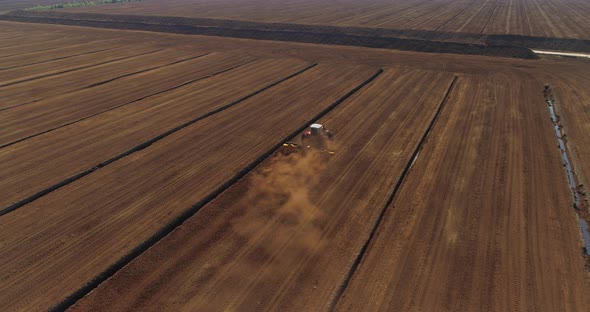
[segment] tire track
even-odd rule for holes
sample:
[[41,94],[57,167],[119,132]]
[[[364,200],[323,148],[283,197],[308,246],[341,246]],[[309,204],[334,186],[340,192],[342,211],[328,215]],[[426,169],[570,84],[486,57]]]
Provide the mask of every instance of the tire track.
[[[50,311],[65,311],[102,283],[113,275],[119,270],[166,236],[195,214],[205,205],[226,190],[260,164],[279,149],[285,141],[291,140],[306,128],[309,123],[315,122],[321,118],[376,78],[384,71],[380,68],[376,73],[327,107],[303,125],[252,162],[243,169],[206,197],[194,205],[148,239],[134,249],[127,255],[112,265],[105,271],[96,277],[85,286],[66,298],[63,302],[50,309]],[[278,81],[247,96],[235,102],[234,105],[266,90],[278,84],[302,73],[316,66],[317,63],[311,65],[296,73]]]
[[482,31],[479,33],[484,34],[487,27],[491,20],[494,15],[497,8],[499,6],[500,0],[497,0],[493,10],[492,11],[489,17],[482,30]]
[[[144,149],[148,147],[152,144],[188,126],[231,107],[267,90],[304,72],[318,65],[316,62],[307,67],[279,80],[272,83],[260,89],[241,98],[182,124],[167,131],[126,151],[102,162],[92,168],[70,177],[60,182],[37,193],[0,210],[0,216],[5,215],[48,194],[81,178],[124,157]],[[179,88],[190,83],[186,83],[175,88]],[[224,71],[230,70],[229,68]]]
[[447,102],[449,97],[455,86],[459,76],[455,76],[448,89],[436,113],[430,123],[420,142],[413,153],[411,158],[401,175],[390,197],[381,212],[366,242],[352,266],[347,277],[336,294],[330,306],[330,311],[334,311],[335,308],[338,302],[344,293],[350,282],[369,246],[379,227],[388,208],[393,201],[397,193],[408,174],[410,169],[418,156],[436,122]]
[[36,76],[6,83],[4,84],[0,84],[0,88],[20,83],[25,82],[31,81],[43,78],[57,75],[65,73],[73,72],[79,70],[98,66],[119,61],[134,58],[140,56],[156,53],[166,49],[157,49],[159,50],[154,50],[130,56],[127,56],[106,61],[89,65],[79,66],[81,67],[76,67],[66,70],[59,72],[55,72],[47,74],[43,74]]

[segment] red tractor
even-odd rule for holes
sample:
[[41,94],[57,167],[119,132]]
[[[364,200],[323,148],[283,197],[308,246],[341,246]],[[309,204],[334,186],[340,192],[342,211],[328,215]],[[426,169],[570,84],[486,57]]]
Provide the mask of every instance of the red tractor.
[[307,128],[301,136],[301,144],[289,142],[283,144],[283,146],[291,149],[301,150],[305,152],[309,150],[314,150],[323,152],[331,155],[335,153],[330,148],[330,143],[333,139],[333,134],[326,128],[322,124],[314,123]]

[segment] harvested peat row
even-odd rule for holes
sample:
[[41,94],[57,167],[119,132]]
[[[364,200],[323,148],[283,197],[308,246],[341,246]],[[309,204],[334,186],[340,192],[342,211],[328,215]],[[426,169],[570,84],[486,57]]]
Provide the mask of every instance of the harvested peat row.
[[40,74],[20,79],[13,80],[0,85],[0,88],[24,82],[31,81],[43,78],[76,71],[84,69],[98,66],[119,61],[130,59],[141,56],[159,52],[165,49],[156,49],[158,50],[153,50],[146,52],[129,56],[120,57],[100,62],[86,65],[79,66],[75,66],[66,70],[62,70],[60,71]]
[[590,269],[590,235],[588,231],[588,225],[587,221],[589,217],[586,194],[582,184],[578,183],[577,173],[575,171],[570,159],[568,147],[568,141],[562,129],[563,127],[559,117],[556,112],[556,102],[551,88],[547,86],[544,92],[545,99],[549,109],[550,115],[558,142],[558,146],[560,150],[563,162],[563,165],[574,201],[573,206],[578,216],[583,238],[585,244],[584,251],[587,261],[587,269]]
[[[223,111],[244,101],[277,85],[303,73],[318,65],[316,62],[288,76],[270,84],[237,100],[209,112],[171,129],[161,134],[130,149],[111,158],[101,162],[96,166],[66,179],[35,194],[0,210],[0,217],[17,209],[38,199],[85,176],[122,158],[142,150],[172,134],[197,122],[208,117]],[[195,80],[162,92],[162,93],[188,85],[205,78],[200,78]],[[205,77],[207,78],[216,75],[222,72],[226,72],[243,64],[242,64]],[[148,97],[147,95],[144,99]]]
[[[186,62],[209,55],[209,53],[202,54],[183,59],[177,60],[173,62],[161,65],[151,67],[128,73],[115,77],[88,85],[78,89],[72,90],[68,92],[74,92],[95,87],[124,78],[156,70],[164,67]],[[140,99],[116,106],[112,108],[77,120],[60,126],[61,127],[71,124],[113,109],[119,107],[132,103],[136,101],[174,89],[183,86],[179,84],[179,86],[166,89],[166,90],[150,94]],[[56,127],[51,129],[11,142],[0,145],[1,148],[8,146],[26,139],[60,128]],[[0,111],[6,110],[42,101],[46,99],[40,99],[12,106],[1,108]],[[197,79],[192,82],[212,76],[210,75],[206,77]],[[214,75],[220,73],[220,72],[213,74]],[[234,66],[229,69],[237,67]]]
[[[94,82],[95,76],[103,75],[99,80],[108,79],[129,73],[128,69],[134,67],[122,65],[120,69],[110,67],[93,70],[78,73],[67,77],[73,89],[83,88],[77,91],[62,95],[51,93],[46,99],[0,112],[0,119],[6,120],[3,131],[0,135],[0,145],[4,144],[48,130],[93,114],[99,113],[115,106],[135,101],[160,92],[172,88],[167,94],[173,93],[173,88],[190,82],[197,83],[199,78],[208,77],[217,72],[253,59],[249,56],[232,57],[232,54],[222,54],[214,53],[209,55],[182,63],[172,64],[153,71],[122,78],[112,83],[98,85],[91,88],[86,88],[86,84]],[[51,92],[55,89],[47,89],[35,82],[17,90],[18,94],[13,98],[21,98],[22,92],[26,92],[27,88]],[[151,66],[145,59],[142,67]],[[87,77],[91,80],[84,83],[83,77]],[[159,59],[159,63],[169,60]],[[62,81],[66,81],[66,77],[62,77]],[[74,80],[79,78],[82,83]],[[62,87],[62,82],[56,82]],[[97,98],[96,94],[102,95]]]
[[[204,206],[213,200],[225,191],[276,152],[283,144],[283,142],[291,140],[307,128],[309,124],[317,121],[361,89],[370,83],[384,71],[380,68],[376,73],[347,93],[335,102],[330,105],[278,143],[268,150],[207,196],[180,215],[148,239],[135,248],[128,254],[118,261],[110,266],[107,270],[101,273],[86,285],[69,296],[62,302],[56,306],[50,309],[50,311],[65,311],[122,268],[169,234],[198,212]],[[304,70],[307,70],[318,64],[314,64]]]
[[70,58],[78,56],[91,54],[110,50],[112,50],[115,48],[103,48],[96,50],[90,51],[74,54],[66,56],[59,57],[52,59],[41,61],[26,64],[13,66],[11,67],[0,68],[0,71],[17,68],[25,67],[30,66],[47,63],[51,62]]
[[383,219],[388,207],[390,206],[408,174],[409,174],[410,170],[427,140],[429,135],[437,121],[457,81],[459,77],[455,76],[448,88],[446,93],[428,127],[412,155],[411,159],[407,164],[398,181],[390,197],[382,209],[378,218],[366,242],[357,257],[350,270],[348,275],[341,286],[337,294],[334,298],[331,304],[330,310],[333,311],[342,296],[363,258]]
[[[0,149],[4,148],[37,136],[45,134],[50,132],[82,121],[99,115],[127,105],[131,104],[178,89],[188,85],[226,72],[255,61],[256,60],[250,60],[245,62],[216,72],[205,76],[194,79],[176,86],[172,87],[156,92],[148,94],[140,98],[118,105],[112,107],[107,109],[66,123],[19,139],[2,145],[0,145]],[[88,88],[94,87],[126,77],[141,73],[142,73],[157,69],[170,65],[181,63],[205,56],[210,53],[205,54],[193,57],[172,63],[141,71],[124,75],[102,82],[91,85]],[[2,210],[0,210],[0,215],[2,215]],[[27,104],[22,104],[21,106]]]

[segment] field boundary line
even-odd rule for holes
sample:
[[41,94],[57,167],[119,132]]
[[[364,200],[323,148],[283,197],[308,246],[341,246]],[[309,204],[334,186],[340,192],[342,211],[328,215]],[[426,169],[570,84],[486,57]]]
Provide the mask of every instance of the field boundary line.
[[438,108],[429,125],[405,167],[389,198],[382,209],[369,237],[360,251],[351,268],[346,278],[340,287],[330,306],[329,310],[333,312],[337,304],[346,290],[366,253],[377,231],[383,220],[388,207],[392,204],[398,192],[409,173],[411,168],[414,164],[418,155],[427,141],[429,135],[434,127],[454,88],[459,77],[458,76],[454,76]]
[[[51,132],[79,122],[108,112],[139,101],[171,91],[199,81],[204,80],[217,75],[230,71],[234,69],[256,61],[253,59],[216,72],[203,77],[198,78],[164,90],[148,95],[142,97],[138,99],[130,101],[126,103],[112,107],[103,111],[90,115],[84,117],[62,125],[28,136],[5,144],[4,145],[0,145],[0,149],[13,145],[31,138]],[[2,214],[2,210],[0,210],[0,217]],[[195,57],[191,59],[195,59],[199,57]]]
[[[56,306],[51,308],[50,311],[65,311],[86,295],[121,269],[180,226],[187,220],[193,216],[204,206],[232,186],[279,149],[283,143],[295,137],[307,127],[311,123],[315,122],[331,111],[358,91],[370,83],[383,73],[383,69],[379,69],[373,75],[327,107],[303,125],[290,134],[283,140],[276,144],[219,187],[214,191],[173,220],[145,241],[136,247],[128,254],[113,264],[103,272],[97,276],[87,284],[69,296]],[[295,76],[301,73],[319,64],[315,63],[289,77]],[[256,92],[256,95],[269,88],[267,87]],[[289,79],[290,78],[286,78],[282,81]]]
[[[46,195],[83,177],[126,156],[144,149],[164,138],[190,125],[238,104],[281,83],[294,77],[318,65],[316,62],[286,77],[276,81],[260,89],[230,103],[208,112],[187,122],[173,128],[134,147],[120,154],[101,162],[92,168],[70,177],[56,184],[37,193],[0,210],[0,217],[9,213]],[[199,79],[205,79],[208,77],[203,77]],[[231,70],[227,68],[225,71]],[[186,82],[184,85],[190,84]],[[182,86],[177,86],[177,88]]]
[[90,54],[106,51],[111,50],[116,48],[107,48],[105,49],[95,50],[82,53],[65,56],[43,61],[36,62],[28,64],[13,66],[12,67],[0,68],[0,71],[18,68],[21,67],[31,66],[40,64],[49,63],[49,62],[61,60],[66,59],[73,57]]
[[127,56],[106,61],[94,64],[81,66],[82,67],[77,67],[63,71],[54,73],[44,74],[32,77],[10,82],[4,84],[0,84],[0,88],[16,84],[35,80],[48,77],[62,74],[84,69],[98,66],[119,61],[133,58],[141,56],[156,53],[162,51],[166,49],[159,49],[157,50],[151,50],[151,51],[133,55],[131,56]]
[[[144,69],[139,71],[125,74],[112,78],[88,85],[81,88],[70,91],[67,93],[74,93],[83,91],[90,88],[94,87],[114,81],[123,78],[138,74],[144,73],[152,70],[156,70],[164,67],[169,66],[188,61],[209,55],[210,53],[206,53],[193,57],[192,57],[175,61],[171,63],[166,64]],[[32,101],[11,106],[0,109],[0,112],[6,110],[27,105],[50,99],[56,96],[48,97]],[[9,145],[16,143],[16,141],[4,145],[0,145],[0,149]],[[129,102],[123,105],[131,103]]]

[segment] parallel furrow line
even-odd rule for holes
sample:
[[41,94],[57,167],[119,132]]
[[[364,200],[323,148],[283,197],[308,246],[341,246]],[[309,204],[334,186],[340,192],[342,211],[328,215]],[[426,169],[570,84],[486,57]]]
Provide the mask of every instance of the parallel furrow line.
[[363,258],[379,227],[388,208],[391,204],[406,178],[416,158],[423,147],[428,137],[445,105],[448,101],[450,95],[459,77],[455,76],[437,110],[422,138],[413,153],[412,156],[406,165],[390,197],[383,207],[377,220],[368,238],[352,266],[347,276],[333,300],[330,308],[331,312],[335,309],[336,305],[344,293]]
[[[113,275],[119,270],[169,234],[187,220],[198,212],[202,207],[228,189],[239,180],[264,161],[281,147],[284,141],[291,140],[307,127],[309,123],[315,122],[321,118],[380,75],[384,71],[380,68],[375,74],[340,98],[311,119],[305,124],[293,132],[282,141],[276,144],[271,148],[206,197],[194,205],[148,239],[134,249],[127,255],[112,265],[105,271],[97,276],[85,286],[66,298],[63,302],[52,308],[50,311],[65,311],[83,297]],[[235,102],[235,104],[262,92],[317,65],[312,63],[312,65],[288,77],[274,83],[262,89]]]
[[[92,168],[68,178],[29,197],[0,210],[0,217],[15,210],[40,198],[83,177],[126,156],[144,149],[148,147],[152,144],[188,126],[210,116],[220,112],[244,101],[279,84],[300,74],[318,65],[315,63],[287,77],[277,81],[265,87],[247,95],[226,105],[209,112],[174,128],[163,133],[120,154],[102,162]],[[189,82],[174,88],[178,88],[193,82]],[[206,77],[198,78],[201,80],[216,74],[212,74]],[[231,70],[231,68],[224,70],[225,71]],[[236,67],[244,64],[233,66]]]

